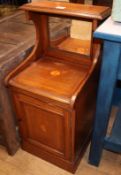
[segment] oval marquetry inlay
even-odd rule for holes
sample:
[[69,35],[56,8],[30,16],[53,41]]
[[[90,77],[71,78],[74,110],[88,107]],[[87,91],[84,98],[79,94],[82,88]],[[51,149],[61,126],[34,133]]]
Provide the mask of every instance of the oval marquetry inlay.
[[59,76],[61,74],[60,71],[56,70],[52,71],[49,73],[53,76]]
[[43,132],[47,132],[46,127],[43,125],[41,125],[41,131]]

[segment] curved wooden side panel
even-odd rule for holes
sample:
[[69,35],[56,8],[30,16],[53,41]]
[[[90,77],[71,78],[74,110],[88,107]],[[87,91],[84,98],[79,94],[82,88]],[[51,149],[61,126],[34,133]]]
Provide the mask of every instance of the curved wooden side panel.
[[[24,69],[30,65],[31,63],[39,58],[43,55],[45,51],[48,46],[48,42],[49,43],[47,36],[48,38],[48,33],[49,33],[47,25],[48,25],[48,16],[42,15],[38,15],[38,13],[28,12],[26,12],[28,19],[31,19],[34,23],[34,24],[36,31],[36,40],[35,45],[30,55],[17,67],[11,72],[8,75],[5,79],[5,85],[8,86],[8,83],[11,78],[15,76],[19,73]],[[41,28],[41,33],[40,31]]]
[[73,96],[71,100],[71,106],[73,106],[77,103],[76,102],[80,96],[82,91],[81,91],[83,87],[88,80],[95,70],[97,66],[97,63],[98,65],[100,61],[99,57],[100,55],[100,51],[101,45],[99,44],[95,44],[93,50],[93,61],[91,65],[90,66],[89,71],[86,77],[83,81],[82,83],[81,81],[81,84],[75,93],[74,95],[73,93]]

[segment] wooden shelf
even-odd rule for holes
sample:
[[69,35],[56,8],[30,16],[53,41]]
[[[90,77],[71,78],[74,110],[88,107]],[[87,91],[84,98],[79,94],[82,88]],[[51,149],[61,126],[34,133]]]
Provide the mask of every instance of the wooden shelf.
[[110,14],[110,9],[108,7],[104,7],[91,5],[87,5],[79,4],[64,2],[55,2],[44,1],[40,2],[29,3],[22,6],[21,9],[29,11],[33,11],[38,12],[49,14],[58,14],[66,16],[80,17],[86,19],[96,19],[100,20],[104,19],[107,15],[108,14]]
[[89,56],[90,55],[91,45],[91,41],[89,40],[83,40],[72,38],[68,38],[66,39],[58,45],[58,48],[64,50],[72,52],[81,54]]

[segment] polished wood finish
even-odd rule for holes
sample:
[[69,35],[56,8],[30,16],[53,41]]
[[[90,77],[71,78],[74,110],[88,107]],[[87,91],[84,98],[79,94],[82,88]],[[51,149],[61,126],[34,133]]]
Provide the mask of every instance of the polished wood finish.
[[90,56],[90,49],[91,51],[90,45],[91,47],[90,43],[90,40],[83,40],[72,38],[68,38],[66,39],[58,45],[58,48],[64,50],[65,48],[65,50],[77,53],[83,54],[88,56],[89,54]]
[[[89,141],[92,128],[93,116],[95,108],[95,104],[99,69],[99,65],[100,43],[93,41],[91,37],[89,46],[84,40],[80,46],[84,45],[85,49],[90,48],[91,52],[82,52],[79,48],[79,52],[75,49],[79,43],[72,38],[68,34],[60,39],[56,43],[52,43],[49,36],[48,16],[71,17],[72,18],[78,17],[84,20],[90,20],[92,23],[92,32],[97,24],[97,20],[102,18],[108,16],[110,10],[108,8],[98,7],[99,11],[97,11],[97,7],[90,7],[96,9],[94,17],[90,11],[87,13],[87,6],[83,9],[83,5],[79,8],[73,4],[68,5],[68,3],[44,2],[39,3],[34,3],[28,4],[22,7],[22,8],[27,11],[28,18],[33,20],[36,28],[36,42],[33,51],[26,60],[8,75],[6,79],[6,83],[10,88],[11,93],[19,123],[20,133],[22,137],[22,147],[23,149],[57,165],[69,171],[74,172],[84,152]],[[65,6],[67,9],[60,10],[56,9],[57,5],[59,8]],[[65,42],[69,42],[67,49]]]
[[103,19],[108,15],[110,14],[110,9],[107,7],[95,6],[91,5],[87,5],[71,3],[66,2],[60,3],[62,2],[56,2],[44,1],[44,3],[36,2],[32,3],[28,3],[28,4],[22,6],[21,9],[29,11],[39,12],[49,14],[56,14],[68,16],[77,17],[81,17],[87,19],[99,19],[99,20]]

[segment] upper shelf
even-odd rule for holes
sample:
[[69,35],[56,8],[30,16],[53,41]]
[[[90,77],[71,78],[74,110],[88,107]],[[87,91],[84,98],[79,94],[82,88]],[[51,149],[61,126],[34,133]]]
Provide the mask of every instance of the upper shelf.
[[45,13],[53,15],[55,14],[58,15],[66,16],[79,17],[89,19],[96,19],[101,20],[105,18],[109,15],[111,11],[109,7],[98,6],[90,5],[79,4],[64,2],[41,1],[42,2],[36,2],[28,3],[22,6],[21,9],[28,11],[32,11],[36,12]]

